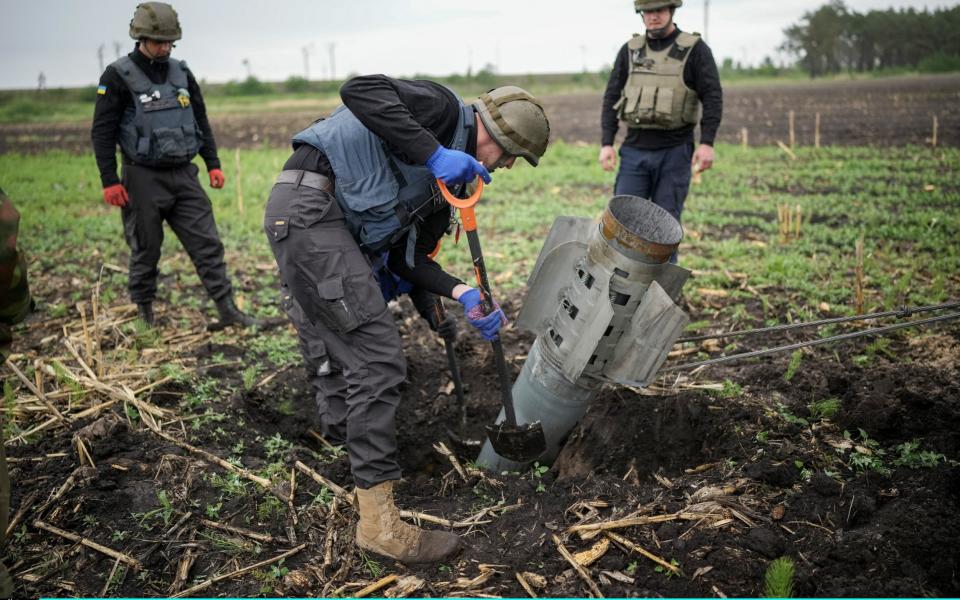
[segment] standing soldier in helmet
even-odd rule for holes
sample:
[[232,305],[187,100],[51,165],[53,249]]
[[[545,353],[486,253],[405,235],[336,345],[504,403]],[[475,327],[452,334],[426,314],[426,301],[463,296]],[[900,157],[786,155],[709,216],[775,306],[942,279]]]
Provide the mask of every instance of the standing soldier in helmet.
[[[132,301],[138,305],[142,320],[154,324],[153,302],[155,298],[165,219],[188,253],[209,296],[215,301],[220,320],[212,329],[232,325],[249,326],[256,322],[237,308],[209,198],[200,185],[192,160],[198,152],[205,162],[212,188],[222,188],[225,181],[198,83],[184,62],[169,57],[174,44],[182,35],[176,11],[170,5],[156,1],[139,4],[130,23],[130,36],[137,41],[133,51],[106,67],[100,79],[91,136],[106,203],[121,208],[125,237],[131,251],[128,288]],[[122,155],[121,178],[117,177],[115,151],[119,143]]]
[[[667,210],[679,221],[691,179],[691,165],[698,171],[710,169],[714,161],[713,145],[722,116],[722,92],[717,67],[711,51],[698,34],[681,31],[673,21],[675,10],[682,5],[682,0],[633,0],[636,12],[641,13],[646,29],[645,35],[636,34],[619,50],[604,94],[601,117],[602,139],[599,162],[606,171],[613,170],[617,161],[613,143],[621,120],[627,125],[627,134],[620,151],[621,164],[616,178],[615,193],[633,195],[648,199]],[[701,128],[699,145],[694,148],[694,129],[699,121]],[[676,263],[676,253],[670,260]]]
[[461,302],[468,322],[487,339],[494,339],[504,319],[500,308],[484,315],[479,291],[443,271],[429,256],[450,227],[454,212],[438,193],[435,179],[442,180],[455,191],[478,177],[489,183],[491,170],[511,167],[518,156],[536,166],[548,143],[549,125],[540,103],[523,89],[510,86],[490,90],[472,105],[465,105],[453,92],[433,82],[399,80],[379,75],[353,78],[340,89],[344,106],[293,137],[294,151],[281,172],[267,202],[264,227],[285,285],[313,327],[299,329],[314,337],[315,363],[338,374],[325,399],[339,404],[345,412],[343,435],[356,485],[360,520],[355,534],[359,547],[409,564],[442,562],[459,551],[459,537],[451,533],[425,530],[401,521],[393,496],[394,483],[402,476],[397,461],[395,413],[406,371],[400,336],[374,274],[384,260],[390,272],[414,287]]

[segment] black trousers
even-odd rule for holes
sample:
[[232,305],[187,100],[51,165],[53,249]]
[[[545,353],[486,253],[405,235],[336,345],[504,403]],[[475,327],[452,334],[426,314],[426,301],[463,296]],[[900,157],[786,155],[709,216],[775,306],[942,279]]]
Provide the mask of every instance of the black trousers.
[[[295,183],[278,183],[272,189],[266,208],[264,227],[279,268],[282,282],[300,309],[305,320],[298,327],[302,345],[313,356],[315,380],[323,397],[320,408],[328,432],[342,428],[356,486],[366,489],[385,481],[399,479],[401,473],[396,458],[397,449],[395,415],[400,398],[399,387],[406,377],[406,367],[399,332],[383,298],[368,261],[349,232],[336,199],[324,191]],[[319,376],[325,361],[329,361],[329,371]]]
[[224,261],[224,248],[218,233],[210,201],[197,179],[198,167],[190,162],[181,167],[161,169],[125,164],[122,169],[122,181],[129,194],[130,202],[121,210],[126,241],[131,250],[128,288],[132,302],[151,303],[156,296],[159,259],[164,236],[163,221],[167,221],[189,255],[208,294],[216,302],[233,292]]

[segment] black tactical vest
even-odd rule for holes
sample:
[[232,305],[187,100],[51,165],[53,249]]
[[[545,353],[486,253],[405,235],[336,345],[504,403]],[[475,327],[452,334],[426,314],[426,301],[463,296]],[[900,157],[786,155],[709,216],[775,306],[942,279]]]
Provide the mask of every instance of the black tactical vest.
[[191,104],[185,62],[170,58],[167,79],[164,83],[156,84],[126,55],[112,64],[128,87],[133,97],[133,106],[126,109],[120,123],[120,145],[125,157],[137,164],[160,167],[178,165],[191,161],[204,143]]

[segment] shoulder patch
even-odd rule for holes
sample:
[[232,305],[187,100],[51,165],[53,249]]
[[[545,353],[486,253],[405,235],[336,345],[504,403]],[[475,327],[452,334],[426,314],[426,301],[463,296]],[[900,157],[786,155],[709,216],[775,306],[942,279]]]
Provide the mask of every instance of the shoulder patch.
[[100,95],[105,95],[107,91],[107,86],[103,85],[99,85],[97,89],[97,94]]

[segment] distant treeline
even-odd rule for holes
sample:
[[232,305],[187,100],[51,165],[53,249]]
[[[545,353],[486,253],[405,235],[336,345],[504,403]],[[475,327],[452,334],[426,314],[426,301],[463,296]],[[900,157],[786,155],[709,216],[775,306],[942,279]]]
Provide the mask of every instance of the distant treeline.
[[842,0],[834,0],[814,11],[805,13],[800,22],[784,30],[786,39],[781,49],[797,57],[799,65],[812,77],[843,72],[869,72],[879,70],[915,69],[924,72],[942,72],[960,70],[960,6],[932,11],[909,9],[872,10],[863,14],[848,9]]

